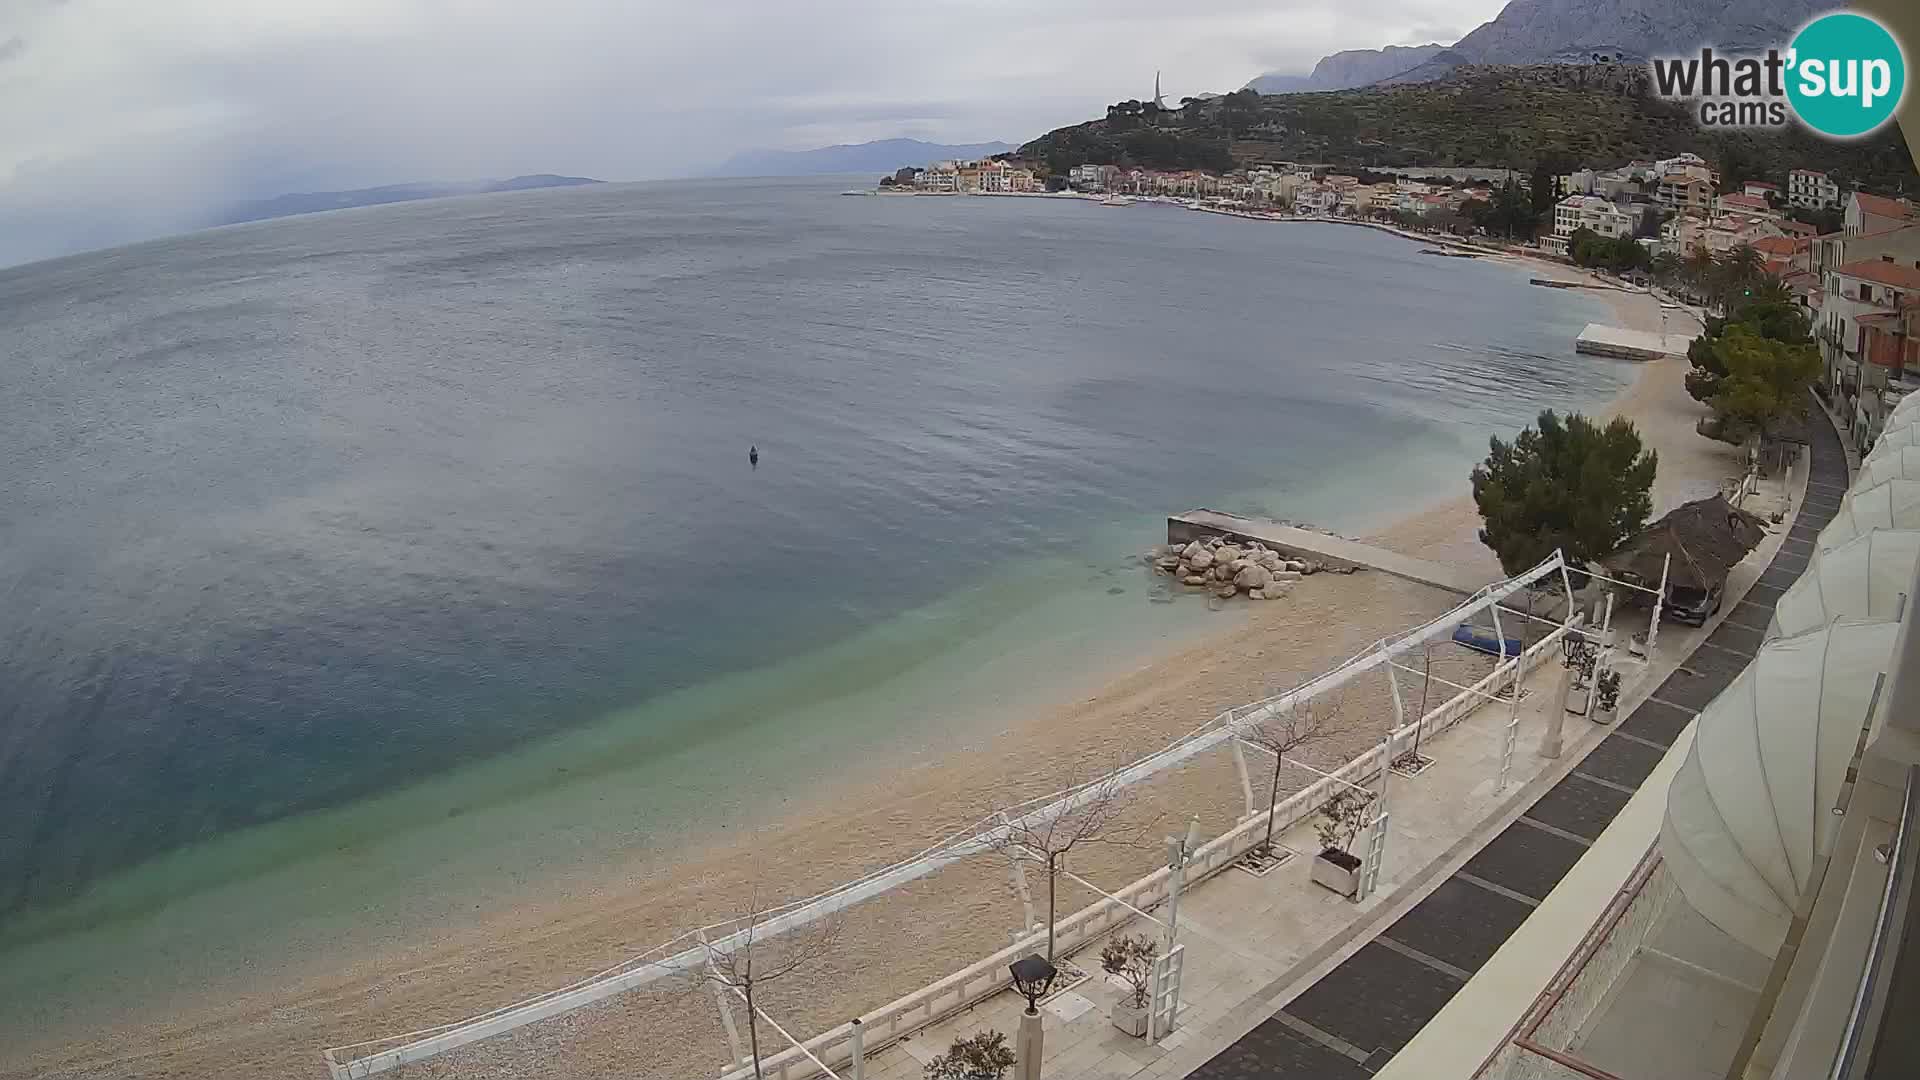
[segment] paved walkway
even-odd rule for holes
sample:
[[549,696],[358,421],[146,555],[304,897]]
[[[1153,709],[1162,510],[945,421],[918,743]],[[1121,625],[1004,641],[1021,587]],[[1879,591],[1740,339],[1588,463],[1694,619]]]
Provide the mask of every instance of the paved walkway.
[[1737,677],[1755,655],[1779,597],[1805,570],[1813,553],[1813,541],[1834,516],[1848,485],[1848,463],[1838,438],[1828,425],[1815,423],[1807,488],[1798,515],[1770,561],[1718,623],[1629,715],[1570,772],[1407,913],[1227,1049],[1190,1075],[1215,1080],[1249,1077],[1333,1080],[1371,1076],[1414,1037],[1528,917],[1625,805],[1696,715]]
[[1316,561],[1333,568],[1358,567],[1382,571],[1414,582],[1468,596],[1489,583],[1487,579],[1447,566],[1399,554],[1371,544],[1288,525],[1204,509],[1197,509],[1169,517],[1169,542],[1185,542],[1198,536],[1224,534],[1235,538],[1257,540],[1289,556]]

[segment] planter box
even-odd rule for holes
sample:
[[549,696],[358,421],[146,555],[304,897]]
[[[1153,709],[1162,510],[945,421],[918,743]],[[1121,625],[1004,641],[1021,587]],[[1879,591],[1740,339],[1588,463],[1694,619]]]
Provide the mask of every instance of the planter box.
[[1111,1019],[1114,1026],[1131,1036],[1140,1037],[1147,1035],[1149,1024],[1149,1010],[1145,1007],[1135,1008],[1128,1004],[1128,999],[1124,997],[1114,1003],[1111,1014]]
[[1362,861],[1348,852],[1335,848],[1328,848],[1315,857],[1311,867],[1311,880],[1343,896],[1351,898],[1357,893]]

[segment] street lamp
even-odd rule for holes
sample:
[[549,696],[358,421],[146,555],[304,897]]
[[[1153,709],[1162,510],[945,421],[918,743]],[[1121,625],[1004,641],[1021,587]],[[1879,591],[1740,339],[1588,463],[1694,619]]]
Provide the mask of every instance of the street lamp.
[[1046,995],[1057,974],[1056,966],[1036,952],[1008,964],[1015,989],[1027,999],[1027,1007],[1022,1016],[1016,1040],[1016,1080],[1039,1080],[1042,1051],[1042,1022],[1037,1006],[1038,1000]]

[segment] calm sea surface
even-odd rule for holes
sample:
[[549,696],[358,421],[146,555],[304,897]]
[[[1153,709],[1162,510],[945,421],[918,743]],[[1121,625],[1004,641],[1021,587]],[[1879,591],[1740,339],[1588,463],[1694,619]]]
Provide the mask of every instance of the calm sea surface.
[[[1266,225],[1164,208],[1026,199],[838,198],[833,183],[745,182],[570,189],[376,208],[237,227],[0,272],[0,946],[44,950],[63,937],[155,919],[211,890],[453,817],[545,800],[488,844],[611,850],[664,823],[776,796],[781,783],[887,738],[915,739],[979,685],[1042,678],[1064,653],[1089,658],[1191,630],[1208,617],[1199,603],[1150,604],[1153,584],[1129,561],[1173,510],[1204,504],[1360,529],[1459,490],[1489,431],[1512,432],[1541,407],[1602,402],[1630,373],[1573,356],[1572,337],[1605,310],[1593,299],[1530,288],[1517,268],[1429,257],[1401,238],[1336,225]],[[426,860],[377,873],[401,881],[455,871]],[[496,850],[472,874],[520,862]]]

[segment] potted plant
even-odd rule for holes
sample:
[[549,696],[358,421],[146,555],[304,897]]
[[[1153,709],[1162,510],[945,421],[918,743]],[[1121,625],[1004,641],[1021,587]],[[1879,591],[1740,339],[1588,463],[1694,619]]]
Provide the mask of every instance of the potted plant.
[[1122,936],[1110,940],[1101,951],[1100,958],[1103,970],[1124,980],[1128,986],[1128,992],[1114,1004],[1111,1016],[1114,1025],[1131,1036],[1144,1036],[1148,1029],[1151,978],[1158,953],[1158,943],[1146,936]]
[[1373,799],[1373,793],[1348,786],[1333,795],[1321,808],[1316,830],[1322,849],[1313,862],[1310,876],[1314,882],[1350,898],[1357,894],[1362,860],[1349,851],[1365,822],[1367,809]]
[[1615,717],[1621,686],[1621,677],[1618,671],[1609,669],[1599,674],[1595,682],[1595,703],[1592,719],[1598,723],[1611,723]]
[[936,1057],[926,1065],[924,1070],[927,1080],[1001,1080],[1016,1063],[1015,1053],[1006,1045],[1006,1036],[1001,1032],[989,1029],[968,1037],[955,1038],[947,1053]]

